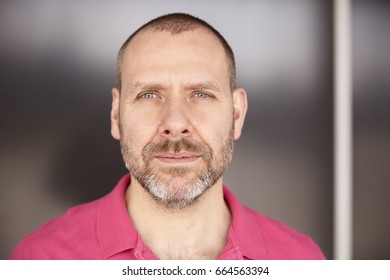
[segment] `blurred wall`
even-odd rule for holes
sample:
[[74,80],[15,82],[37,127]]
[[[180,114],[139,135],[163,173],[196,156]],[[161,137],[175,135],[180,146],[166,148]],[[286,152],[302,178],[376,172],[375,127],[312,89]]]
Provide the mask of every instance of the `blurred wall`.
[[353,58],[354,116],[354,197],[354,259],[390,259],[390,140],[390,2],[383,0],[366,1],[362,0],[355,0],[353,8]]
[[[111,105],[111,90],[115,82],[115,60],[117,51],[124,40],[143,23],[157,16],[171,12],[188,12],[207,21],[223,34],[235,52],[238,71],[238,85],[248,89],[249,110],[242,138],[237,142],[232,164],[225,177],[225,182],[245,204],[309,235],[318,243],[328,258],[332,258],[333,207],[332,172],[333,135],[332,130],[332,1],[295,0],[227,1],[114,1],[96,1],[21,0],[0,2],[0,33],[2,40],[0,47],[1,90],[0,101],[0,258],[7,258],[15,245],[23,236],[49,219],[59,215],[72,205],[92,200],[110,191],[125,171],[121,158],[118,143],[111,138],[109,114]],[[382,127],[376,119],[371,122],[377,128],[363,150],[357,140],[356,147],[355,169],[361,163],[359,151],[368,151],[380,141],[383,151],[388,149],[384,131],[385,119]],[[369,243],[372,237],[363,232],[354,239],[358,257],[379,258],[390,255],[375,248],[368,255],[361,244]],[[389,177],[384,173],[374,184],[377,189],[372,199],[388,193]],[[371,221],[373,227],[386,224],[383,211],[388,209],[383,197],[375,215],[383,217],[379,225]],[[354,178],[358,188],[363,191],[368,187],[361,182],[373,175],[367,171]],[[372,126],[368,124],[354,134],[362,140]],[[378,166],[384,167],[389,157],[378,152]],[[388,247],[389,242],[380,233],[383,228],[377,228],[377,236]],[[380,102],[388,98],[388,88],[382,86],[383,93]],[[384,104],[381,115],[388,119],[388,108]],[[355,230],[366,227],[359,225],[360,218],[356,217]],[[364,100],[372,100],[368,95],[362,94]],[[358,214],[367,212],[358,207]],[[360,190],[356,195],[358,202],[361,195]]]

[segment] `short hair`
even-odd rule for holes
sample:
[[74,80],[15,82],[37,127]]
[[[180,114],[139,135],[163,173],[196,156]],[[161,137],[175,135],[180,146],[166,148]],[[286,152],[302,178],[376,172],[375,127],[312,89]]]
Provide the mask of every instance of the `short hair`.
[[182,13],[173,13],[171,14],[164,15],[150,21],[142,26],[127,38],[119,50],[117,58],[117,69],[116,73],[117,77],[117,88],[121,89],[121,66],[124,54],[127,46],[138,33],[143,30],[162,31],[167,31],[174,35],[179,34],[183,32],[192,31],[198,28],[203,28],[216,36],[224,48],[227,59],[229,80],[231,90],[234,90],[236,86],[236,70],[234,54],[230,46],[221,34],[214,28],[206,22],[198,18],[188,14]]

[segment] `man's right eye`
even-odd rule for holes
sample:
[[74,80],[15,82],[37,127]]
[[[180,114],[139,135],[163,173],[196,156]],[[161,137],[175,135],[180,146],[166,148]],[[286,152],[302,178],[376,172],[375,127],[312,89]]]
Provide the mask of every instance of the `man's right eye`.
[[158,95],[152,92],[147,92],[140,95],[141,100],[142,99],[152,99],[158,97]]

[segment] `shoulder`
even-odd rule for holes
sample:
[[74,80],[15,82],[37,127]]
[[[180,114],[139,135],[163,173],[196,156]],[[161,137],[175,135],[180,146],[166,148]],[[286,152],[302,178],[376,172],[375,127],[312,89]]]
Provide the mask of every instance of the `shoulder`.
[[[136,232],[129,218],[124,197],[126,189],[130,181],[130,174],[123,176],[111,192],[97,200],[70,208],[65,214],[48,222],[33,232],[24,237],[15,248],[9,259],[92,259],[103,259],[108,253],[103,250],[124,249],[136,236]],[[116,242],[124,238],[122,237],[126,237],[126,242]],[[130,240],[130,235],[134,238]]]
[[243,254],[250,259],[267,259],[276,260],[299,259],[303,260],[316,259],[324,259],[324,256],[317,244],[309,237],[287,226],[280,222],[266,216],[242,205],[229,189],[224,187],[224,197],[228,204],[232,214],[232,226],[233,230]]
[[244,207],[247,214],[251,216],[260,230],[264,241],[266,259],[326,259],[319,247],[311,238],[306,235],[301,233],[278,221],[257,212],[247,207]]
[[24,237],[15,248],[11,255],[10,259],[63,259],[72,258],[68,254],[75,251],[75,248],[80,248],[81,243],[83,248],[90,247],[90,244],[97,243],[95,230],[96,224],[96,210],[100,199],[95,201],[78,205],[67,210],[65,214],[49,221],[34,231]]

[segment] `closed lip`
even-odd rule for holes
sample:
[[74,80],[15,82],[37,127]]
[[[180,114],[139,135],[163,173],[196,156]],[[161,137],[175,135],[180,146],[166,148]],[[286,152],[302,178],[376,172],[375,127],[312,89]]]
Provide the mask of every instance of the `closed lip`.
[[165,153],[161,154],[158,154],[154,157],[161,161],[169,163],[181,163],[193,161],[199,158],[200,157],[198,154],[190,153]]
[[199,157],[199,155],[192,153],[164,153],[162,154],[157,154],[156,157],[161,158],[173,158],[177,159],[184,158],[192,158]]

